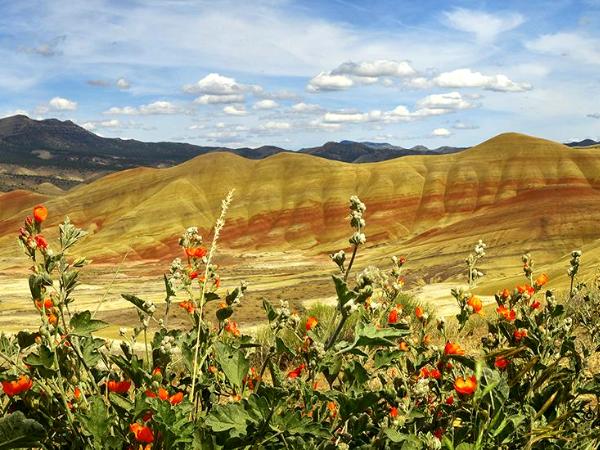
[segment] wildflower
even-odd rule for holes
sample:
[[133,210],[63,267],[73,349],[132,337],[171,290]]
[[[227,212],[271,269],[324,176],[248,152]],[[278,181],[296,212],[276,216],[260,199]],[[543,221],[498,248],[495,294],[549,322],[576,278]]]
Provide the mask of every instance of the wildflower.
[[189,313],[192,314],[195,310],[195,306],[193,302],[189,301],[184,301],[179,303],[179,306],[184,309]]
[[54,326],[56,326],[58,322],[58,317],[53,313],[51,313],[47,315],[47,317],[48,323]]
[[430,344],[431,340],[431,336],[428,334],[426,334],[423,338],[422,343],[424,346],[428,346]]
[[527,330],[522,328],[514,331],[513,336],[516,342],[520,342],[524,337],[527,337]]
[[439,440],[441,440],[441,439],[443,435],[445,430],[442,428],[438,428],[433,432],[433,436]]
[[169,394],[167,390],[161,387],[160,387],[158,391],[158,398],[163,401],[168,399],[169,398]]
[[207,253],[207,252],[206,248],[202,247],[186,247],[185,250],[185,254],[189,257],[200,258],[204,257]]
[[473,313],[480,313],[483,307],[482,302],[480,298],[475,296],[471,296],[467,301],[467,305],[471,307],[473,311]]
[[445,346],[444,350],[444,354],[447,355],[463,355],[465,354],[465,350],[458,344],[448,341]]
[[307,318],[307,319],[305,327],[307,331],[309,331],[313,329],[318,323],[318,319],[316,317],[312,316],[311,316]]
[[535,293],[535,288],[534,288],[528,284],[524,284],[526,285],[519,285],[516,287],[518,292],[521,294],[525,294],[525,293],[531,296],[532,295]]
[[118,380],[109,380],[107,384],[108,390],[111,392],[113,392],[121,394],[127,393],[130,388],[131,384],[131,380],[116,381]]
[[44,309],[49,310],[53,308],[54,304],[51,298],[46,298],[43,302],[40,300],[35,300],[34,302],[37,309],[40,310]]
[[45,251],[48,247],[48,243],[45,238],[41,235],[36,235],[34,238],[37,248],[38,248],[43,251],[44,249]]
[[160,367],[157,367],[153,369],[152,374],[153,378],[155,376],[162,376],[162,372]]
[[409,346],[407,342],[405,341],[401,341],[398,346],[401,351],[405,352],[409,351]]
[[536,278],[535,283],[534,283],[536,287],[540,288],[542,287],[548,282],[549,278],[547,274],[543,273]]
[[172,405],[176,405],[182,402],[184,395],[182,391],[181,391],[174,394],[169,397],[169,401],[171,404]]
[[502,299],[506,300],[507,299],[510,297],[510,291],[506,288],[504,288],[500,295]]
[[495,367],[501,370],[504,370],[509,365],[510,361],[507,359],[501,356],[499,356],[495,358],[495,362],[494,363]]
[[48,215],[48,211],[46,207],[42,205],[38,205],[33,208],[33,217],[35,221],[35,222],[40,223],[44,222],[46,219]]
[[498,307],[496,311],[500,315],[506,320],[511,321],[515,320],[516,316],[516,312],[514,310],[510,309],[510,310],[503,305],[499,307]]
[[81,391],[79,387],[75,387],[74,392],[74,397],[77,401],[78,400],[81,398]]
[[398,310],[395,308],[391,310],[388,316],[388,324],[393,324],[397,323],[398,319]]
[[398,415],[398,408],[394,406],[393,405],[390,409],[390,410],[389,414],[392,419],[395,419]]
[[422,307],[418,306],[417,306],[415,310],[415,315],[420,321],[424,316],[424,311]]
[[434,379],[439,380],[441,377],[441,372],[437,369],[432,369],[429,373],[429,377]]
[[301,374],[302,370],[306,367],[305,366],[304,364],[300,364],[298,367],[288,372],[287,376],[289,379],[293,379],[298,378]]
[[476,377],[473,375],[465,380],[463,377],[457,377],[455,380],[454,387],[457,393],[461,395],[470,395],[474,393],[477,388],[477,382]]
[[32,387],[33,381],[26,375],[21,375],[17,380],[9,381],[2,381],[3,391],[10,397],[20,394],[28,390]]
[[236,322],[231,320],[228,320],[224,328],[225,331],[230,333],[231,334],[236,337],[240,337],[241,333]]
[[541,305],[540,301],[536,300],[530,305],[531,310],[532,309],[538,309]]
[[149,443],[154,442],[154,436],[152,431],[148,426],[142,425],[138,423],[133,423],[135,424],[130,424],[130,431],[134,434],[135,438],[138,442]]
[[454,398],[451,394],[445,401],[446,405],[450,405],[449,406],[453,405],[454,401]]
[[327,404],[327,408],[333,418],[337,416],[337,408],[335,402],[331,401],[330,400]]

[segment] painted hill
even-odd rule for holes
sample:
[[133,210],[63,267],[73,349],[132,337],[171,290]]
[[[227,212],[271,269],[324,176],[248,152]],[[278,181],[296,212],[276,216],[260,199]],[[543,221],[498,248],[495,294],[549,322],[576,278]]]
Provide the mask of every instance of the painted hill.
[[[236,189],[235,197],[223,235],[223,245],[241,252],[252,250],[300,250],[314,254],[345,246],[348,230],[344,220],[349,196],[356,193],[368,205],[367,226],[371,255],[382,256],[395,251],[406,253],[442,277],[451,275],[473,242],[481,238],[500,250],[490,265],[501,272],[503,267],[514,267],[522,251],[534,250],[541,263],[550,264],[574,248],[593,244],[600,236],[600,154],[595,150],[573,149],[554,142],[508,132],[460,153],[435,156],[412,156],[381,162],[356,165],[292,153],[279,154],[260,160],[252,160],[228,153],[206,154],[174,167],[162,169],[138,168],[112,174],[47,200],[52,224],[66,214],[93,233],[81,250],[99,260],[116,259],[126,251],[139,258],[170,259],[176,252],[176,236],[186,227],[197,223],[207,234],[218,213],[220,201],[229,189]],[[14,241],[14,233],[25,210],[15,214],[13,207],[7,214],[3,208],[0,217],[0,247],[8,250]]]

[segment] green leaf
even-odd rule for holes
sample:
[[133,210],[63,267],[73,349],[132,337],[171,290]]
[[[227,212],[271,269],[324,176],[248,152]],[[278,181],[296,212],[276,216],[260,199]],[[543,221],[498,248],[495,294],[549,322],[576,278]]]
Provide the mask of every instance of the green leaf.
[[225,375],[232,385],[241,390],[243,379],[247,374],[249,369],[249,364],[242,351],[222,342],[216,342],[214,347],[216,359],[221,366]]
[[92,397],[89,401],[89,408],[83,413],[78,414],[78,417],[86,433],[94,437],[94,441],[99,443],[103,441],[108,434],[110,434],[110,430],[113,420],[113,415],[109,413],[108,409],[101,397]]
[[409,334],[409,330],[386,328],[379,329],[373,324],[368,324],[364,325],[359,322],[356,327],[355,332],[355,339],[352,344],[339,352],[339,353],[343,353],[352,351],[358,347],[387,346],[397,346],[396,342],[394,340]]
[[54,362],[54,354],[46,345],[41,345],[37,353],[31,353],[26,357],[24,361],[28,364],[34,366],[42,366],[48,369],[52,369]]
[[265,311],[267,314],[267,318],[269,322],[271,322],[276,319],[277,315],[277,314],[271,304],[265,299],[263,299],[263,307]]
[[17,341],[21,349],[24,349],[29,347],[35,343],[35,339],[38,334],[25,331],[19,331],[17,335]]
[[288,347],[281,337],[277,336],[276,339],[276,347],[278,354],[282,355],[284,354],[288,354],[294,356],[296,356],[296,352]]
[[343,306],[356,295],[348,289],[347,281],[346,283],[341,275],[332,275],[333,280],[334,282],[339,303],[339,306]]
[[375,368],[379,369],[380,368],[389,366],[393,362],[401,357],[405,356],[406,353],[400,350],[379,350],[374,356],[374,360]]
[[251,419],[241,403],[232,403],[224,405],[218,405],[214,407],[207,417],[205,423],[208,426],[216,433],[228,431],[231,437],[238,437],[246,434],[247,422]]
[[84,336],[89,336],[93,332],[107,327],[109,325],[105,322],[97,319],[92,319],[90,310],[86,310],[81,312],[80,312],[73,315],[70,321],[70,326],[72,329],[72,334]]
[[44,439],[46,433],[42,425],[35,420],[26,418],[20,410],[0,418],[0,450],[21,448],[26,447],[36,447],[40,446],[40,442]]
[[223,321],[229,318],[233,313],[233,309],[229,306],[226,306],[228,307],[218,309],[216,312],[216,316],[218,320],[222,322]]
[[131,303],[137,308],[147,314],[151,314],[150,313],[147,307],[145,306],[146,302],[140,298],[136,296],[129,294],[121,294],[122,298]]

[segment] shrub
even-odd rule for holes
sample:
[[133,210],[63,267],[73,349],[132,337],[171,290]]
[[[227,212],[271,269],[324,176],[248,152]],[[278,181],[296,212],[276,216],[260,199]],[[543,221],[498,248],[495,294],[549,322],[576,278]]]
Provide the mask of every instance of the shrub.
[[[268,330],[255,337],[243,334],[232,318],[246,291],[246,283],[225,291],[213,260],[231,196],[226,197],[208,249],[196,228],[188,228],[179,240],[184,258],[174,260],[165,276],[165,313],[159,316],[156,304],[132,294],[122,295],[138,313],[139,323],[131,333],[124,329],[116,346],[94,334],[108,324],[95,318],[95,312],[75,310],[73,293],[86,260],[70,256],[71,249],[85,234],[66,219],[60,227],[57,248],[42,236],[47,210],[39,205],[20,231],[19,240],[32,265],[29,280],[32,307],[39,311],[40,325],[38,331],[0,337],[3,418],[0,422],[0,448],[32,447],[113,449],[216,448],[322,449],[345,448],[420,449],[597,448],[600,442],[600,425],[597,413],[600,377],[591,364],[599,351],[598,296],[592,289],[572,283],[566,308],[547,287],[548,277],[534,274],[531,255],[524,256],[526,284],[497,292],[495,313],[481,317],[481,302],[469,291],[483,274],[476,266],[486,252],[481,241],[467,260],[469,288],[452,290],[460,310],[451,336],[443,318],[437,318],[402,292],[404,258],[393,257],[388,271],[369,266],[355,275],[352,271],[357,252],[365,242],[365,206],[356,196],[350,199],[351,251],[349,259],[344,250],[330,255],[338,271],[331,276],[337,297],[336,308],[315,307],[302,317],[291,312],[285,302],[277,306],[264,302]],[[169,328],[169,315],[173,308],[184,308],[190,319],[189,329]],[[462,340],[477,327],[482,346],[467,348]],[[575,253],[568,273],[575,283],[580,255]],[[207,317],[205,306],[209,301],[218,303],[215,317]],[[152,335],[148,332],[151,322],[159,329]]]

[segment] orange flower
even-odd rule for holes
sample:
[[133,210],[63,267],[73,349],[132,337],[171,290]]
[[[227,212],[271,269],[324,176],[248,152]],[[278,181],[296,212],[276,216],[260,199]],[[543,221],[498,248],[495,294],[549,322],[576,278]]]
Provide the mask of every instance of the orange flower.
[[18,380],[8,381],[2,381],[3,391],[10,397],[20,394],[28,390],[32,387],[33,381],[26,375],[21,375]]
[[179,303],[179,306],[184,309],[189,313],[191,314],[195,311],[195,307],[193,302],[189,301],[184,301]]
[[152,372],[152,376],[157,376],[162,375],[162,372],[160,367],[155,367]]
[[428,346],[430,344],[431,340],[431,336],[428,334],[426,334],[423,338],[422,343],[424,346]]
[[318,319],[316,317],[312,316],[311,316],[307,318],[307,319],[305,327],[307,331],[309,331],[313,329],[318,323]]
[[398,415],[398,408],[394,406],[393,405],[390,409],[390,410],[389,414],[391,418],[396,418]]
[[300,364],[298,367],[289,372],[288,372],[287,376],[289,379],[293,379],[298,378],[301,374],[301,373],[305,366],[304,364]]
[[409,351],[409,346],[407,342],[405,341],[401,341],[398,346],[401,351],[405,352]]
[[454,398],[451,394],[446,400],[446,402],[445,400],[446,405],[453,405],[454,401]]
[[76,387],[74,390],[74,397],[77,401],[78,400],[81,398],[81,391],[79,387]]
[[471,296],[468,300],[467,303],[472,309],[474,314],[475,313],[480,313],[483,307],[482,302],[480,298],[475,296]]
[[53,302],[51,298],[46,298],[43,303],[41,300],[35,300],[34,302],[38,310],[47,309],[45,310],[50,310],[54,306]]
[[499,307],[498,307],[496,311],[500,315],[506,320],[511,321],[515,320],[516,316],[516,312],[514,310],[510,309],[510,310],[503,305]]
[[516,287],[518,292],[521,294],[526,293],[530,295],[530,296],[534,294],[535,292],[535,288],[534,288],[528,284],[524,284],[526,285],[519,285]]
[[441,372],[437,369],[432,369],[429,373],[429,377],[434,379],[439,380],[441,377]]
[[509,365],[510,361],[507,359],[501,356],[499,356],[495,358],[495,364],[494,362],[495,367],[501,370],[504,370]]
[[182,402],[184,395],[181,391],[174,394],[169,397],[169,401],[171,404],[172,405],[176,405]]
[[543,273],[536,278],[535,282],[535,286],[536,286],[539,288],[543,287],[547,282],[548,282],[549,278],[547,274]]
[[138,423],[133,423],[135,424],[130,424],[130,431],[134,434],[135,438],[138,442],[149,443],[154,442],[154,436],[152,431],[149,427],[142,425]]
[[463,355],[465,354],[465,350],[458,344],[448,341],[445,346],[444,351],[445,355]]
[[232,320],[228,320],[224,328],[225,331],[230,333],[231,334],[236,337],[240,337],[241,333],[236,322]]
[[206,248],[202,247],[187,247],[189,248],[185,248],[185,252],[188,257],[200,258],[204,257],[207,253],[207,252]]
[[107,384],[108,390],[111,392],[113,392],[121,394],[127,393],[131,385],[131,381],[127,380],[120,381],[114,380],[109,380]]
[[46,250],[48,247],[48,243],[45,238],[41,235],[36,235],[34,238],[36,245],[40,250]]
[[332,416],[332,417],[336,417],[337,415],[337,408],[335,402],[331,401],[330,400],[327,404],[327,408]]
[[33,208],[33,214],[34,220],[38,223],[45,221],[48,215],[48,211],[46,207],[42,205],[38,205]]
[[51,313],[47,315],[48,324],[49,323],[54,326],[56,326],[58,322],[58,317],[53,313]]
[[167,390],[161,387],[160,387],[158,391],[158,398],[163,401],[168,399],[169,398],[169,394]]
[[417,306],[415,310],[415,316],[420,320],[422,319],[424,315],[424,311],[422,307],[418,306]]
[[513,335],[516,342],[520,342],[524,337],[527,337],[527,330],[525,329],[518,329],[514,331]]
[[537,300],[533,302],[530,306],[531,309],[538,309],[541,305],[540,301]]
[[422,367],[419,372],[419,378],[429,378],[430,372],[429,374],[429,369],[426,367]]
[[388,316],[388,324],[393,324],[397,323],[398,317],[398,310],[394,308],[394,309],[391,310]]
[[463,395],[470,395],[474,393],[477,388],[477,381],[474,375],[466,379],[462,377],[457,377],[455,380],[454,387],[457,393]]
[[500,295],[501,297],[502,298],[506,300],[510,295],[510,291],[506,288],[504,288]]

